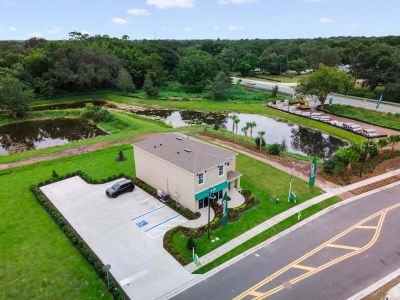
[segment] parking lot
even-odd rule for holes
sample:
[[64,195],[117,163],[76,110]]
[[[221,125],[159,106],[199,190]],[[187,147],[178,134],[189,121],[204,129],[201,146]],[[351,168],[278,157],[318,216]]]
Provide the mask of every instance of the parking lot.
[[186,219],[167,206],[137,187],[133,192],[124,194],[116,198],[107,198],[104,191],[116,181],[105,184],[94,185],[88,184],[78,176],[71,178],[42,187],[41,189],[48,198],[103,262],[111,265],[111,273],[120,284],[128,296],[133,299],[154,299],[181,285],[195,276],[187,272],[163,247],[163,236],[166,231],[187,221]]

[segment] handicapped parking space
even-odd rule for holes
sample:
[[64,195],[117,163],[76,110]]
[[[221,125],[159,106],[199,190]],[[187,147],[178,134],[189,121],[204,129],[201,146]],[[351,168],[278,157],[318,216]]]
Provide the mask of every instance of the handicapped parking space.
[[104,191],[117,181],[104,184],[91,185],[77,176],[41,187],[47,197],[96,254],[104,264],[111,264],[111,273],[119,283],[129,297],[135,299],[154,299],[181,285],[195,277],[180,265],[163,247],[163,237],[166,231],[188,220],[141,189],[136,187],[134,191],[123,194],[115,198],[108,198]]
[[157,207],[131,219],[137,227],[142,229],[144,233],[145,233],[152,239],[156,238],[161,237],[169,230],[187,221],[186,219],[174,211],[173,211],[166,205],[164,204]]

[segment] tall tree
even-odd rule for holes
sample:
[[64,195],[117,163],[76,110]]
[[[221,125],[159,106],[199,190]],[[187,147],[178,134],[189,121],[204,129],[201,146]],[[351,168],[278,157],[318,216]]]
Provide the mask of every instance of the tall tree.
[[346,73],[342,71],[336,67],[327,67],[323,65],[320,65],[318,70],[307,76],[301,79],[299,84],[297,88],[299,92],[307,94],[317,95],[323,109],[324,104],[329,93],[335,92],[340,93],[345,93],[353,87],[355,83],[354,79],[351,75]]
[[154,98],[158,97],[159,93],[159,89],[153,82],[150,75],[148,74],[147,74],[143,85],[143,89],[146,93],[148,97],[153,98]]
[[14,118],[21,117],[25,116],[29,109],[29,103],[33,97],[33,91],[25,85],[15,78],[10,76],[5,77],[0,79],[0,108],[5,111]]
[[121,68],[116,79],[116,80],[115,84],[118,90],[126,94],[127,94],[130,92],[134,92],[135,90],[135,86],[132,80],[132,78],[129,72],[128,72],[123,68]]
[[217,72],[215,60],[211,55],[206,52],[199,50],[193,49],[189,49],[185,51],[185,52],[178,65],[177,70],[178,78],[181,84],[187,89],[194,92],[202,92],[207,85],[215,76]]
[[216,75],[213,81],[206,88],[207,91],[209,96],[212,100],[222,100],[226,98],[226,93],[229,88],[231,83],[229,78],[225,73],[221,71]]

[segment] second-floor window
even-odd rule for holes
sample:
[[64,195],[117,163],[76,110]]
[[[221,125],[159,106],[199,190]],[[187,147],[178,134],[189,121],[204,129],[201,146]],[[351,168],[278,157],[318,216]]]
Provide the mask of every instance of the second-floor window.
[[218,172],[219,176],[223,176],[224,172],[224,167],[225,166],[222,165],[218,166]]
[[198,176],[198,181],[199,185],[203,184],[204,182],[204,173],[200,173]]

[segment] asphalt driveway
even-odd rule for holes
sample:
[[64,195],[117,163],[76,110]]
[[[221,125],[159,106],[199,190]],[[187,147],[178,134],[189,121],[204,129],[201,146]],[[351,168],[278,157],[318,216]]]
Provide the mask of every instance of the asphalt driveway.
[[179,264],[163,247],[163,237],[166,231],[187,221],[186,219],[153,197],[137,187],[134,191],[111,199],[105,196],[105,189],[111,186],[115,181],[105,184],[94,185],[88,184],[78,176],[71,178],[42,187],[43,192],[92,249],[104,264],[110,264],[112,274],[120,284],[129,297],[133,299],[153,299],[162,295],[175,288],[194,277]]

